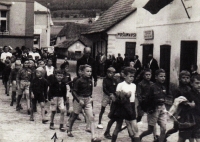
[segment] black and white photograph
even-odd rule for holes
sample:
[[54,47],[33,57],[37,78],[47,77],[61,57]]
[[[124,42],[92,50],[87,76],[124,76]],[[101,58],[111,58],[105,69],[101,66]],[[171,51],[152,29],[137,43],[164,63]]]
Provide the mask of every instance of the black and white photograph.
[[0,0],[0,120],[0,142],[200,142],[200,44],[200,0],[195,0]]

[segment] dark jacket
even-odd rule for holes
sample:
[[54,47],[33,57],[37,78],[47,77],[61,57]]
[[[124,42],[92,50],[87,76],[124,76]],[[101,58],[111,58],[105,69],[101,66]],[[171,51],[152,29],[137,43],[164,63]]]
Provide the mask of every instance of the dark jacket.
[[11,67],[9,66],[5,66],[5,67],[2,73],[2,78],[3,82],[7,82],[9,79],[10,74],[11,70]]
[[72,88],[72,84],[73,84],[71,79],[71,75],[70,74],[65,72],[64,74],[64,78],[62,80],[63,84],[64,82],[65,84],[70,86],[70,88]]
[[45,99],[47,99],[47,92],[48,84],[47,80],[43,78],[39,79],[40,78],[36,77],[31,81],[30,88],[30,92],[33,92],[34,95],[44,95]]
[[66,88],[66,84],[62,82],[60,83],[59,83],[54,75],[52,75],[49,83],[50,84],[49,87],[49,96],[51,100],[53,97],[63,97],[64,101],[66,101],[66,94],[67,90]]
[[166,89],[163,85],[163,84],[157,82],[153,84],[150,88],[150,90],[147,97],[148,101],[149,109],[148,107],[149,111],[155,110],[157,106],[162,105],[165,103],[166,93]]
[[150,88],[153,84],[153,82],[149,81],[143,79],[139,84],[138,82],[136,93],[137,91],[137,96],[139,101],[145,100],[148,95],[148,94],[150,90]]
[[200,93],[197,91],[193,89],[191,89],[190,94],[190,95],[192,99],[195,103],[195,108],[193,109],[193,113],[195,117],[196,122],[197,126],[196,124],[197,129],[200,129]]
[[18,82],[21,80],[31,81],[32,80],[34,75],[32,70],[28,68],[22,68],[18,71],[16,79],[17,83]]
[[9,79],[11,82],[15,80],[16,81],[17,74],[19,70],[19,69],[14,68],[13,70],[12,68]]
[[149,67],[152,71],[152,76],[151,81],[155,82],[155,73],[157,69],[158,71],[159,67],[157,61],[153,58],[151,63],[150,65],[150,60],[148,64]]
[[173,99],[177,98],[181,96],[183,96],[187,98],[189,100],[190,100],[190,96],[189,93],[191,90],[190,86],[188,85],[182,84],[180,81],[179,83],[179,87],[176,88],[173,93],[174,94]]
[[77,79],[74,85],[73,91],[76,92],[77,95],[83,97],[88,97],[92,95],[93,87],[92,80],[89,78],[87,78],[81,77]]
[[114,78],[109,78],[107,77],[103,79],[103,91],[106,95],[110,96],[110,93],[115,93],[116,91],[117,84],[118,84],[116,79]]
[[96,66],[96,62],[93,58],[89,57],[87,61],[87,58],[84,56],[82,57],[81,58],[77,60],[76,71],[78,77],[79,75],[78,74],[79,66],[82,65],[88,64],[89,65],[92,67],[92,76],[94,79],[94,81],[97,81],[97,73]]

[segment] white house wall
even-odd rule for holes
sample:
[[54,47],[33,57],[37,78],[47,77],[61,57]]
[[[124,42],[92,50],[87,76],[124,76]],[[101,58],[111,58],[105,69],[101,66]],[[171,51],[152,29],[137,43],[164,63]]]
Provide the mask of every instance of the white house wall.
[[[34,19],[34,27],[35,31],[40,30],[41,32],[40,34],[39,32],[40,38],[40,47],[46,47],[50,46],[50,37],[51,21],[51,17],[50,13],[46,13],[51,11],[48,10],[48,9],[39,3],[38,2],[34,2],[34,12],[35,10]],[[45,12],[43,13],[36,13],[36,12],[40,11],[38,12]],[[35,33],[33,34],[37,34],[39,33]]]
[[[26,15],[25,10],[26,12],[26,3],[24,2],[18,2],[14,3],[11,7],[10,12],[10,21],[9,25],[10,23],[9,29],[10,35],[21,35],[21,36],[25,35],[25,31]],[[28,28],[32,28],[34,27],[30,27]]]
[[68,52],[72,52],[81,51],[82,54],[85,47],[81,42],[78,41],[76,42],[68,48]]
[[[139,16],[138,15],[137,24],[137,41],[136,50],[137,54],[142,55],[142,44],[147,44],[151,43],[154,44],[153,52],[154,58],[156,58],[159,63],[160,61],[160,45],[166,44],[171,46],[171,54],[170,77],[170,82],[177,83],[178,83],[178,75],[180,71],[180,55],[181,41],[194,41],[194,40],[198,41],[197,52],[197,64],[200,68],[199,64],[200,62],[200,50],[199,52],[200,44],[200,33],[197,31],[200,31],[200,2],[197,0],[186,0],[188,1],[184,1],[187,7],[193,6],[189,9],[189,13],[191,17],[191,19],[188,18],[186,14],[182,4],[181,1],[175,1],[159,11],[158,14],[153,15],[144,9],[140,7],[137,11]],[[144,31],[148,31],[146,30],[153,30],[154,34],[154,39],[152,40],[145,40],[144,37]],[[142,56],[140,56],[140,60],[142,61]]]
[[119,33],[136,33],[136,13],[138,12],[134,12],[134,13],[130,15],[122,21],[116,25],[107,32],[108,36],[108,38],[107,55],[112,54],[110,55],[114,54],[116,57],[118,53],[121,53],[122,57],[125,52],[125,48],[126,42],[136,42],[136,39],[130,39],[126,38],[122,39],[117,38],[116,35]]

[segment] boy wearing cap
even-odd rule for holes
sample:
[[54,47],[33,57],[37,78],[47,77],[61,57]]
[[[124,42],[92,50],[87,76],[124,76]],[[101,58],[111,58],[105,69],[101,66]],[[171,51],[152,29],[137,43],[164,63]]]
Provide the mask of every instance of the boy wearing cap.
[[14,101],[16,101],[16,92],[17,88],[16,83],[16,78],[17,74],[21,67],[21,61],[17,60],[15,63],[14,67],[16,68],[12,69],[10,75],[9,80],[9,84],[12,84],[12,89],[11,102],[10,106],[13,106]]
[[113,67],[109,67],[107,70],[107,74],[106,78],[103,79],[103,96],[101,104],[102,105],[101,110],[99,116],[99,124],[97,126],[98,129],[103,129],[103,127],[101,123],[101,121],[103,114],[105,111],[106,106],[111,103],[111,98],[114,94],[116,90],[117,82],[118,81],[114,78],[115,70]]
[[64,132],[65,130],[63,126],[64,122],[65,105],[66,101],[66,87],[65,83],[62,82],[63,76],[63,71],[56,69],[54,73],[54,75],[50,76],[51,78],[49,84],[50,82],[49,91],[49,99],[51,103],[50,108],[51,112],[51,116],[50,129],[54,130],[55,129],[54,124],[54,118],[57,108],[58,107],[61,113],[60,114],[60,126],[59,128],[61,132]]
[[[43,78],[44,69],[40,67],[38,68],[37,68],[35,72],[36,76],[31,82],[30,89],[31,96],[32,100],[32,102],[36,102],[40,103],[41,108],[42,122],[42,123],[46,123],[48,120],[45,119],[45,113],[44,106],[45,108],[45,103],[44,103],[46,98],[45,97],[47,93],[48,84],[47,80]],[[33,106],[32,104],[31,111],[30,121],[34,121],[33,114]]]
[[29,69],[29,60],[25,60],[23,64],[23,67],[18,71],[16,79],[18,92],[17,102],[16,111],[19,111],[20,109],[20,103],[22,96],[23,92],[26,96],[27,102],[27,111],[30,116],[30,97],[29,92],[30,82],[33,78],[33,73],[31,69]]

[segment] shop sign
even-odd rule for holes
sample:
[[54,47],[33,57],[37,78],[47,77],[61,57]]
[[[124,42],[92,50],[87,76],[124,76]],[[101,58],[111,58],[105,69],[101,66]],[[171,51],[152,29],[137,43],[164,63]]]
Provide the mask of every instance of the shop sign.
[[136,35],[138,34],[134,33],[129,33],[121,32],[123,33],[118,33],[116,34],[116,38],[123,39],[136,39]]
[[150,40],[154,39],[154,34],[153,30],[146,30],[148,31],[144,31],[144,39],[146,40]]

